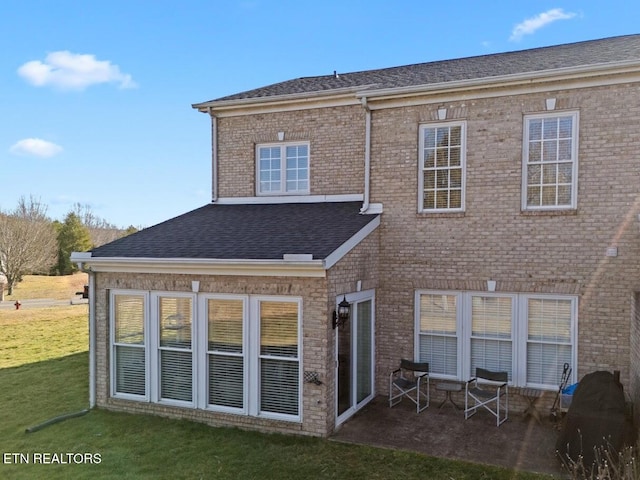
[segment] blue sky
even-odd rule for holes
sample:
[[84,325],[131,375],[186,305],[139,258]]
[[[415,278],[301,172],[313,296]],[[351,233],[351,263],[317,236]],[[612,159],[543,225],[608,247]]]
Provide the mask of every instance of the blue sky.
[[249,0],[244,1],[42,0],[3,0],[0,23],[0,211],[13,210],[21,196],[33,196],[48,206],[48,215],[61,221],[77,202],[89,206],[94,214],[117,226],[150,226],[210,202],[211,181],[210,126],[208,117],[191,108],[191,104],[293,78],[370,69],[502,52],[613,36],[638,33],[640,7],[629,1],[481,1],[435,2],[420,0],[377,1],[325,0],[321,2]]

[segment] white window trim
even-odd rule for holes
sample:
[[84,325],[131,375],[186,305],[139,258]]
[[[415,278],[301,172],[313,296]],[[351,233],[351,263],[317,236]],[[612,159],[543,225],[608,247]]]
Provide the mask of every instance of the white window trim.
[[[251,357],[249,361],[249,377],[250,384],[249,405],[249,415],[264,418],[280,420],[300,422],[302,420],[303,398],[303,373],[302,316],[302,299],[299,297],[277,296],[266,296],[256,295],[250,297],[250,331],[256,333],[250,336],[249,343],[249,348],[251,353]],[[278,302],[297,303],[298,309],[298,333],[297,337],[298,347],[298,356],[296,360],[298,364],[298,415],[287,415],[269,412],[260,411],[260,376],[259,372],[260,360],[260,302],[264,301],[269,302]]]
[[[465,212],[466,196],[466,126],[466,121],[449,121],[445,122],[422,124],[419,127],[419,145],[418,168],[418,213],[434,213],[461,212]],[[440,208],[428,209],[424,208],[424,130],[428,128],[448,127],[461,126],[461,167],[462,171],[461,186],[461,208]]]
[[[203,321],[198,323],[200,328],[198,339],[198,352],[197,363],[203,367],[199,369],[198,384],[203,387],[199,389],[197,401],[198,407],[206,410],[243,415],[248,415],[249,411],[248,407],[249,395],[248,366],[249,314],[249,295],[219,294],[207,294],[198,294],[198,308],[202,315]],[[242,301],[243,307],[243,334],[242,332],[243,350],[241,356],[243,360],[243,408],[237,408],[219,405],[208,404],[208,399],[209,366],[208,357],[209,353],[208,346],[208,308],[207,304],[210,299],[219,300],[229,300]]]
[[[128,290],[110,290],[110,310],[109,319],[110,343],[110,396],[114,398],[148,402],[186,408],[192,408],[292,422],[302,422],[303,414],[303,301],[301,297],[289,296],[216,294],[210,293],[199,294],[183,292]],[[298,363],[298,415],[289,415],[260,411],[260,377],[259,373],[260,357],[260,305],[262,301],[296,303],[298,315],[297,333],[298,355],[294,361]],[[206,318],[199,312],[206,312],[206,300],[211,299],[242,299],[244,308],[243,323],[243,347],[244,369],[243,402],[244,408],[240,409],[207,404],[208,374],[208,361],[207,326]],[[160,362],[159,337],[160,333],[158,311],[159,300],[163,297],[192,299],[192,401],[188,402],[184,401],[160,398]],[[117,345],[114,341],[115,336],[114,299],[115,295],[142,296],[144,308],[144,342],[146,367],[145,372],[145,395],[135,395],[115,392],[116,372],[114,350]]]
[[[572,351],[571,365],[572,371],[570,383],[575,383],[577,380],[578,338],[578,329],[579,325],[578,312],[578,297],[569,295],[533,294],[526,294],[519,303],[518,317],[520,320],[521,327],[525,333],[528,332],[528,301],[531,299],[541,299],[564,300],[571,302],[571,315],[574,320],[571,324],[571,331],[570,335]],[[526,365],[526,345],[528,342],[527,334],[522,340],[523,346],[518,353],[520,357],[518,363],[522,368],[518,373],[521,378],[526,378],[526,372],[524,368]],[[550,387],[544,384],[530,383],[525,386],[544,390]]]
[[[463,348],[463,336],[461,333],[464,327],[463,322],[462,307],[463,297],[462,292],[437,290],[416,290],[414,297],[414,327],[415,335],[414,344],[415,360],[420,362],[420,339],[421,335],[420,300],[421,295],[425,294],[430,295],[439,295],[454,296],[456,299],[456,330],[455,337],[457,341],[457,352],[459,359]],[[436,374],[430,372],[430,376],[434,378],[439,378],[449,380],[458,380],[462,378],[463,367],[462,362],[459,360],[457,362],[457,370],[456,375]]]
[[[109,377],[110,383],[110,396],[114,398],[149,402],[150,397],[150,390],[149,386],[150,374],[150,350],[148,346],[149,330],[149,295],[147,291],[135,290],[125,290],[115,289],[109,291],[109,314],[110,362],[110,373]],[[117,344],[115,341],[115,297],[119,295],[128,296],[139,296],[143,297],[143,323],[144,341],[142,346],[145,350],[145,395],[139,395],[117,392],[116,389],[117,382],[116,375],[116,357],[115,353],[116,346],[122,345],[127,346],[126,344]]]
[[[197,334],[196,329],[197,310],[196,295],[192,293],[178,292],[167,292],[153,291],[150,295],[149,339],[148,343],[149,347],[151,360],[149,364],[150,370],[150,394],[151,402],[168,405],[187,407],[196,407],[197,389],[196,383],[198,376],[199,362],[195,361],[196,359],[195,339]],[[159,307],[159,302],[162,297],[175,298],[191,298],[192,314],[191,322],[192,330],[191,334],[192,388],[192,401],[187,401],[161,398],[160,385],[160,377],[161,373],[160,360],[160,350],[159,346],[160,342]]]
[[[292,142],[281,142],[257,144],[255,148],[255,189],[257,197],[272,196],[281,196],[304,195],[310,194],[311,184],[311,159],[310,142],[306,141],[296,141]],[[295,190],[288,193],[286,189],[286,147],[304,145],[307,147],[307,167],[308,177],[307,181],[308,185],[306,190]],[[279,191],[271,192],[262,192],[260,188],[260,148],[271,148],[273,147],[279,147],[281,151],[281,162],[280,166],[281,174],[280,178],[281,186]]]
[[[573,210],[577,209],[578,179],[579,125],[579,111],[553,111],[555,112],[523,115],[523,149],[522,156],[521,207],[522,211],[546,211]],[[573,117],[572,132],[572,156],[573,162],[571,192],[571,205],[531,206],[527,206],[528,182],[528,173],[529,137],[529,130],[528,126],[530,120],[561,117],[564,116],[569,116]]]
[[481,291],[416,290],[414,297],[414,359],[420,362],[420,295],[444,295],[455,296],[457,308],[456,315],[458,361],[457,376],[430,373],[431,377],[438,379],[464,381],[468,380],[471,362],[470,357],[471,321],[471,297],[478,296],[512,297],[512,379],[509,385],[547,390],[557,389],[557,385],[549,385],[526,382],[528,327],[527,308],[529,299],[543,299],[566,300],[571,301],[572,324],[571,339],[572,356],[571,361],[572,370],[571,383],[575,383],[577,377],[578,341],[578,297],[570,295],[511,293],[493,293]]

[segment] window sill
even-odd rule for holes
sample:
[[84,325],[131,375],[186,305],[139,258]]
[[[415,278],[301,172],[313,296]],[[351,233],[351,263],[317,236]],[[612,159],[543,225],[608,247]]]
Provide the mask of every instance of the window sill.
[[418,217],[426,217],[449,218],[464,218],[466,213],[467,212],[461,211],[454,211],[450,212],[444,211],[420,211],[416,213]]
[[578,214],[577,209],[563,209],[561,210],[521,210],[520,214],[524,216],[577,216]]

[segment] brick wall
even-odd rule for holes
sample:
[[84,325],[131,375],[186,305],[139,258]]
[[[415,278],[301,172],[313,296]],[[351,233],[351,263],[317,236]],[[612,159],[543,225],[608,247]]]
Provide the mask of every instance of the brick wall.
[[[335,298],[345,294],[357,292],[357,282],[361,281],[361,291],[375,290],[377,296],[379,281],[379,243],[380,235],[378,229],[376,229],[334,266],[329,270],[327,278],[328,290],[327,310],[328,314],[335,309]],[[328,373],[327,378],[327,429],[331,433],[335,426],[335,417],[336,407],[335,402],[337,381],[335,372],[336,346],[336,332],[329,325],[326,329],[327,335],[327,343],[326,368]],[[376,324],[378,324],[377,314],[374,313]]]
[[[418,125],[435,121],[438,104],[404,107],[372,112],[371,201],[385,204],[380,231],[380,283],[377,316],[386,320],[378,324],[378,388],[383,391],[387,373],[397,364],[399,356],[413,356],[415,289],[432,289],[486,291],[486,279],[497,280],[496,292],[579,294],[578,378],[594,370],[620,370],[623,383],[631,386],[636,399],[639,391],[637,369],[631,375],[631,346],[639,359],[638,327],[632,328],[634,293],[640,290],[640,232],[638,187],[640,183],[640,87],[636,84],[467,100],[446,105],[451,119],[467,121],[466,212],[454,214],[417,214],[418,158]],[[579,111],[578,211],[557,213],[521,213],[523,114],[544,113],[547,97],[557,98],[556,111]],[[619,247],[617,258],[604,255],[609,246]]]
[[[96,273],[96,319],[97,361],[96,365],[97,405],[108,409],[136,413],[151,413],[176,418],[184,418],[218,426],[233,426],[257,430],[320,436],[327,435],[327,395],[331,393],[325,380],[332,372],[327,373],[327,344],[328,340],[326,279],[315,278],[247,277],[131,274]],[[109,361],[108,298],[110,289],[131,289],[168,292],[191,292],[191,280],[200,280],[200,293],[215,293],[265,295],[280,295],[301,297],[303,302],[302,337],[302,368],[306,371],[317,371],[323,383],[320,387],[311,383],[303,383],[302,423],[271,420],[156,404],[109,398]]]
[[300,140],[310,142],[310,194],[330,195],[362,193],[364,178],[364,110],[358,106],[339,107],[236,117],[225,117],[218,119],[219,197],[238,197],[255,196],[255,177],[256,171],[255,148],[257,144],[278,142],[278,132],[285,132],[285,142]]

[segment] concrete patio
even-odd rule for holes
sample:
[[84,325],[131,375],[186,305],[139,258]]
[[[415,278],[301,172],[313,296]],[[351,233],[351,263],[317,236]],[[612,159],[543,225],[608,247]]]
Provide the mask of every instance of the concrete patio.
[[508,420],[497,428],[495,420],[488,412],[480,411],[474,416],[465,421],[463,410],[456,410],[450,403],[439,409],[440,401],[432,399],[430,407],[418,414],[414,404],[406,400],[389,409],[387,397],[379,396],[343,424],[333,436],[332,440],[413,451],[432,456],[500,466],[520,470],[563,476],[563,470],[555,455],[555,445],[558,431],[547,415],[542,414],[539,422],[532,418],[524,418],[522,413],[511,412]]

